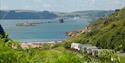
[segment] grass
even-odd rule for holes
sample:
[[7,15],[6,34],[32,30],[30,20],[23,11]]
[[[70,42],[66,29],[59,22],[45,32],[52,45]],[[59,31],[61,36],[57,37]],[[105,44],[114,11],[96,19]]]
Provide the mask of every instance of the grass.
[[125,63],[125,57],[120,57],[120,63]]
[[79,54],[68,50],[63,47],[58,47],[51,49],[24,49],[26,50],[20,49],[13,49],[7,46],[7,43],[4,43],[3,40],[0,39],[0,63],[83,63],[83,58],[82,58],[78,56]]
[[[4,39],[0,39],[0,63],[86,63],[84,62],[89,63],[102,63],[101,60],[100,60],[97,58],[92,57],[84,54],[82,54],[78,52],[76,52],[72,50],[67,49],[62,46],[54,47],[56,48],[40,49],[39,48],[33,49],[19,49],[21,48],[17,49],[13,49],[8,46],[9,45],[12,43],[14,44],[13,42],[7,43],[9,42],[4,42]],[[125,63],[124,58],[125,60],[125,57],[121,57],[121,62],[119,63]]]
[[[45,46],[48,47],[44,49],[28,49],[24,50],[19,48],[20,49],[13,49],[9,47],[12,46],[12,42],[8,42],[7,44],[6,39],[8,38],[0,38],[0,63],[107,63],[111,63],[110,59],[111,55],[109,54],[104,56],[106,57],[103,58],[103,57],[100,59],[98,58],[93,58],[90,56],[78,53],[78,52],[71,51],[60,46],[53,48],[48,48],[49,46]],[[101,25],[99,22],[98,27],[99,25],[101,29],[100,30],[96,30],[90,33],[84,34],[82,34],[78,37],[74,39],[72,39],[66,42],[64,46],[66,47],[70,47],[70,46],[72,42],[85,43],[83,42],[87,43],[91,43],[95,45],[97,45],[103,48],[107,48],[111,49],[113,48],[117,50],[123,50],[125,49],[124,45],[125,46],[124,40],[125,36],[124,37],[125,31],[125,27],[124,29],[125,24],[125,20],[124,15],[125,17],[124,11],[125,13],[125,7],[123,10],[116,15],[110,16],[110,18],[108,18],[111,23],[108,24],[110,25],[107,25],[103,24],[104,25],[102,28],[102,23]],[[125,56],[120,56],[120,63],[125,63]],[[104,61],[106,62],[102,62],[101,59],[104,60],[102,59],[106,60]],[[104,59],[106,59],[108,58],[109,62],[107,62],[107,60]],[[118,18],[114,17],[118,15]]]
[[82,58],[80,58],[77,54],[67,50],[66,49],[62,47],[58,47],[58,48],[48,50],[44,50],[40,52],[40,56],[42,56],[43,60],[42,58],[43,63],[82,63],[81,60],[82,62]]

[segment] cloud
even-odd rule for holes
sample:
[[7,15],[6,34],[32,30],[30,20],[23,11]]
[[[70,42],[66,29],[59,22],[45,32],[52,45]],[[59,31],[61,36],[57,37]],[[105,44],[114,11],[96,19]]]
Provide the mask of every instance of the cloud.
[[22,8],[26,9],[30,9],[31,7],[28,5],[26,5]]
[[117,4],[121,4],[123,2],[116,0],[112,0],[112,3]]
[[34,3],[41,3],[43,1],[41,0],[28,0],[31,2],[32,1]]
[[92,2],[92,4],[96,4],[96,0],[91,0]]
[[2,5],[1,4],[0,9],[4,10],[8,10],[10,7],[6,5]]
[[92,2],[95,2],[95,0],[92,0]]
[[45,8],[51,8],[52,5],[48,4],[43,4],[42,6]]

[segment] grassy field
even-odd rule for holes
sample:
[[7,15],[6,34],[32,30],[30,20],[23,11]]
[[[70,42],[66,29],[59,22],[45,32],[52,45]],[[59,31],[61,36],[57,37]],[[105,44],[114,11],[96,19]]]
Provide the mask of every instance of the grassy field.
[[120,63],[125,63],[125,57],[120,57],[121,60]]
[[56,48],[47,50],[43,50],[39,52],[40,56],[43,58],[42,61],[44,63],[82,63],[82,59],[84,59],[82,57],[80,58],[81,55],[77,53],[69,51],[62,47],[60,47]]
[[120,59],[120,63],[125,63],[125,53],[119,53]]
[[[64,48],[63,46],[58,46],[54,48],[50,48],[46,49],[48,48],[43,49],[39,48],[31,49],[23,49],[19,48],[17,49],[13,49],[9,46],[15,43],[11,42],[3,42],[5,41],[4,39],[0,39],[0,63],[111,63],[109,62],[111,61],[107,62],[107,60],[105,60],[106,62],[101,61],[99,58],[95,58],[85,54],[80,53],[77,51],[72,50]],[[119,63],[125,63],[125,58],[122,54],[123,57],[121,57],[121,62]]]
[[51,49],[38,49],[40,48],[32,49],[23,49],[19,48],[17,49],[13,49],[10,47],[8,46],[12,43],[6,42],[4,42],[4,39],[0,39],[0,63],[81,63],[85,62],[83,60],[83,56],[76,52],[70,51],[66,49],[63,47],[58,47]]

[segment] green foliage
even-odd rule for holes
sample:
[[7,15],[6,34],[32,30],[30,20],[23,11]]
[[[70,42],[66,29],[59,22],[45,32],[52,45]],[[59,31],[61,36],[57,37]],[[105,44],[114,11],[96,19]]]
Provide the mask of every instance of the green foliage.
[[101,52],[99,56],[100,60],[104,63],[109,63],[107,62],[112,63],[110,62],[114,61],[118,63],[120,62],[120,58],[119,57],[115,52],[109,50],[105,50]]
[[73,43],[71,42],[76,42],[84,44],[85,43],[89,43],[97,46],[101,48],[113,49],[117,51],[125,51],[125,46],[124,48],[125,44],[125,8],[121,9],[121,10],[114,13],[110,16],[97,20],[96,22],[91,24],[91,26],[90,26],[92,31],[90,32],[82,33],[81,32],[79,36],[71,38],[65,42],[67,43],[64,45],[69,47],[69,44]]
[[125,63],[125,57],[121,56],[123,57],[120,57],[120,63]]
[[[91,57],[87,55],[82,55],[76,52],[71,51],[57,45],[53,48],[47,48],[50,46],[47,46],[43,49],[38,49],[40,48],[34,49],[22,49],[19,47],[19,43],[13,41],[8,39],[7,36],[0,36],[0,63],[106,63],[111,62],[110,59],[113,58],[118,62],[119,62],[119,60],[118,56],[114,53],[107,51],[102,52],[99,58],[100,59],[96,59]],[[69,48],[72,42],[76,42],[84,44],[85,43],[90,43],[97,46],[101,48],[106,48],[113,49],[121,51],[125,51],[125,18],[125,8],[121,10],[119,11],[121,12],[117,12],[113,14],[106,19],[107,20],[109,21],[108,24],[106,24],[104,23],[105,19],[102,19],[98,22],[94,24],[93,23],[94,27],[91,32],[86,33],[82,34],[82,33],[78,36],[74,38],[69,38],[63,45],[67,48]],[[14,49],[12,48],[12,46],[16,46],[18,48]],[[124,63],[124,58],[122,58],[121,62]]]
[[46,49],[40,49],[38,48],[32,49],[33,48],[29,49],[19,49],[21,48],[14,49],[9,46],[12,46],[13,44],[17,46],[19,45],[19,44],[15,42],[10,41],[6,42],[4,42],[4,40],[0,38],[0,63],[86,63],[84,62],[89,63],[101,63],[101,60],[93,58],[92,57],[87,55],[81,54],[80,53],[65,49],[66,48],[59,46],[51,49],[47,48],[49,49],[44,48]]
[[68,50],[66,50],[66,49],[62,47],[58,47],[51,49],[48,48],[47,50],[47,48],[43,49],[38,49],[40,48],[34,49],[19,49],[21,48],[16,49],[12,49],[11,46],[13,45],[17,46],[20,45],[16,42],[10,41],[6,42],[3,40],[5,40],[4,38],[0,38],[0,63],[81,63],[83,62],[82,58],[80,58],[77,54],[79,53],[72,52]]

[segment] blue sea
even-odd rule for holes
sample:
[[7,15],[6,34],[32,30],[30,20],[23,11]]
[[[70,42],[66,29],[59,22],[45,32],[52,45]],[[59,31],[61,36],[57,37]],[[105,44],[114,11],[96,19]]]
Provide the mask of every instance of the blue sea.
[[[24,42],[29,42],[48,41],[63,40],[67,39],[69,37],[66,34],[66,32],[74,31],[78,31],[84,29],[86,25],[87,26],[89,23],[87,22],[91,20],[85,19],[66,19],[65,18],[64,23],[59,23],[58,20],[54,19],[48,20],[50,19],[42,19],[40,20],[0,20],[0,24],[1,24],[5,31],[9,36],[9,38],[10,38],[17,41]],[[37,23],[41,23],[42,21],[42,24],[36,24],[36,26],[16,26],[17,23],[28,23],[26,22],[31,23],[31,22],[34,23],[32,22]],[[44,23],[46,22],[54,22],[52,23]]]

